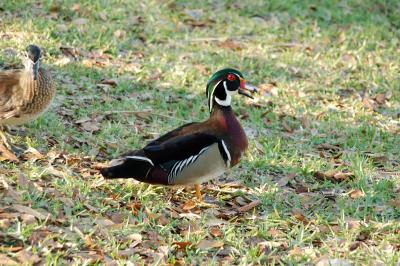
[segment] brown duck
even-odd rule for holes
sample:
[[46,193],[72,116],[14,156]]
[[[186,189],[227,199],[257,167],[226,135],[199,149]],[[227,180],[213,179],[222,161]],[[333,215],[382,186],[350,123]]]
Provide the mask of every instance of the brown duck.
[[0,133],[5,145],[9,146],[6,138],[1,129],[6,126],[14,126],[23,124],[33,120],[43,113],[50,104],[55,94],[54,84],[50,73],[41,66],[41,51],[39,47],[35,45],[30,45],[26,48],[27,56],[24,62],[25,69],[11,70],[0,72]]
[[146,183],[168,185],[195,185],[197,198],[201,201],[200,184],[221,175],[228,169],[237,164],[248,145],[246,136],[231,107],[232,96],[236,93],[251,97],[245,90],[256,92],[255,88],[246,85],[242,73],[237,70],[229,68],[218,71],[212,75],[207,84],[206,90],[210,115],[209,119],[203,122],[192,123],[184,125],[147,144],[144,148],[130,152],[111,162],[109,167],[100,170],[102,175],[107,178],[133,178]]

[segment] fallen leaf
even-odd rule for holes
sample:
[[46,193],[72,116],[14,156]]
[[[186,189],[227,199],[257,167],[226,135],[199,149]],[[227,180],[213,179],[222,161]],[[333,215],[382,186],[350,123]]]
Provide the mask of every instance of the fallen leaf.
[[15,254],[19,262],[26,264],[32,265],[37,263],[41,261],[40,257],[38,255],[34,254],[30,251],[26,250],[21,250]]
[[307,129],[310,128],[310,122],[306,116],[302,116],[300,119],[301,122],[303,126],[303,128]]
[[8,149],[7,148],[0,140],[0,162],[3,161],[8,161],[15,162],[15,163],[19,162],[18,158],[15,155],[15,154]]
[[30,147],[21,155],[22,159],[33,162],[43,159],[44,157],[38,150],[32,147]]
[[79,12],[81,8],[81,5],[78,3],[77,3],[73,5],[70,10],[75,12]]
[[293,210],[292,208],[292,213],[294,218],[304,223],[304,224],[308,224],[309,222],[307,218],[305,216],[300,209],[298,209],[294,208]]
[[180,213],[179,216],[180,217],[186,218],[190,220],[200,219],[201,217],[200,215],[192,213]]
[[365,108],[373,111],[375,108],[375,103],[370,99],[366,97],[362,100],[363,105]]
[[198,249],[205,249],[218,248],[223,246],[224,244],[224,242],[220,240],[208,240],[204,239],[200,241],[200,242],[197,246]]
[[113,35],[114,37],[119,39],[120,38],[124,38],[126,35],[127,34],[125,30],[119,30],[121,29],[117,30],[113,33]]
[[193,245],[192,242],[173,242],[173,246],[174,245],[178,246],[178,249],[181,250],[186,250],[184,249],[189,248]]
[[18,263],[14,260],[4,254],[0,254],[0,261],[1,265],[8,266],[12,266],[16,265],[14,266],[21,265]]
[[243,45],[239,43],[232,40],[226,40],[224,41],[219,43],[218,46],[222,48],[237,51],[239,51],[243,49]]
[[341,149],[338,145],[334,145],[326,143],[322,143],[322,144],[317,145],[317,149],[322,150],[329,150],[340,151]]
[[239,212],[246,212],[258,206],[261,202],[260,200],[257,200],[253,201],[246,205],[239,208],[238,209]]
[[163,226],[164,226],[170,223],[169,219],[164,215],[162,214],[160,214],[157,218],[156,220],[158,224],[162,225]]
[[78,18],[74,20],[73,23],[74,24],[77,26],[82,26],[86,24],[87,24],[88,20],[84,18]]
[[101,227],[109,227],[114,225],[116,224],[112,221],[108,219],[104,218],[97,218],[95,222]]
[[291,133],[293,132],[293,129],[289,126],[287,122],[283,120],[281,123],[281,124],[283,128],[286,132]]
[[139,250],[134,248],[127,248],[129,249],[119,250],[117,253],[117,257],[123,258],[127,258],[136,254],[139,253]]
[[137,233],[134,233],[127,236],[127,238],[131,240],[141,242],[142,240],[142,235]]
[[219,237],[223,235],[222,231],[217,227],[212,227],[208,229],[210,230],[209,231],[211,235],[215,237]]
[[278,180],[277,185],[281,187],[283,187],[287,185],[289,181],[293,180],[296,176],[297,174],[295,173],[291,173],[287,175]]
[[334,258],[332,259],[327,259],[325,258],[317,262],[316,266],[351,266],[352,264],[351,262],[347,260]]
[[102,80],[101,80],[100,84],[110,85],[110,86],[114,87],[118,85],[118,81],[115,79],[104,79]]
[[344,181],[350,178],[354,177],[354,174],[350,172],[338,172],[332,171],[324,172],[316,171],[318,172],[314,172],[314,177],[318,179],[323,181],[325,180],[329,180],[336,183]]
[[43,220],[44,220],[48,217],[47,216],[27,206],[20,205],[18,204],[14,204],[13,207],[15,210],[21,213],[24,213],[32,215],[38,219]]
[[385,104],[385,103],[387,99],[385,93],[380,93],[378,94],[373,97],[378,104],[381,105]]
[[365,195],[366,194],[362,191],[358,189],[354,189],[356,190],[351,190],[349,193],[350,198],[354,199],[364,197]]
[[271,237],[276,237],[283,236],[284,234],[281,230],[277,229],[274,229],[272,228],[267,231],[269,235],[273,236]]
[[196,207],[196,203],[194,201],[190,200],[189,200],[183,205],[182,209],[188,211],[186,210],[190,210]]
[[388,202],[390,206],[394,207],[398,209],[400,209],[400,199],[390,199],[392,200],[388,200],[390,201]]
[[107,13],[104,11],[102,11],[98,13],[99,18],[104,21],[107,21]]

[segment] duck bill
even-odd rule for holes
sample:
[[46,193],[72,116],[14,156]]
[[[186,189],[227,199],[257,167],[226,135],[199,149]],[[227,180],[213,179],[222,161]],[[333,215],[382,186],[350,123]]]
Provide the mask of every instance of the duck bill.
[[33,64],[33,79],[36,80],[37,80],[39,68],[39,61],[37,61],[37,62]]
[[240,86],[238,92],[240,94],[244,96],[248,97],[252,99],[254,99],[252,95],[250,94],[257,93],[257,88],[254,86],[246,83],[244,79],[240,79]]

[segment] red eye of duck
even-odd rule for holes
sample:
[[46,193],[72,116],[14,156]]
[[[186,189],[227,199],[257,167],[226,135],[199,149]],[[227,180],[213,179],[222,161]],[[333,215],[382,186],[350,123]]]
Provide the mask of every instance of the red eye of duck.
[[229,81],[234,81],[236,78],[237,77],[233,74],[229,74],[228,73],[227,78]]

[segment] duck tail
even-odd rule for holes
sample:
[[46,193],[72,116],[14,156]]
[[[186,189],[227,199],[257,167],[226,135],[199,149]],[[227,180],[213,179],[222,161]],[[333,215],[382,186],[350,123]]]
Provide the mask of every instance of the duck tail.
[[125,178],[133,178],[137,180],[141,181],[145,180],[148,174],[154,165],[152,161],[148,158],[143,156],[127,156],[122,158],[114,160],[110,162],[110,167],[107,167],[100,169],[100,173],[102,174],[104,178],[108,179]]

